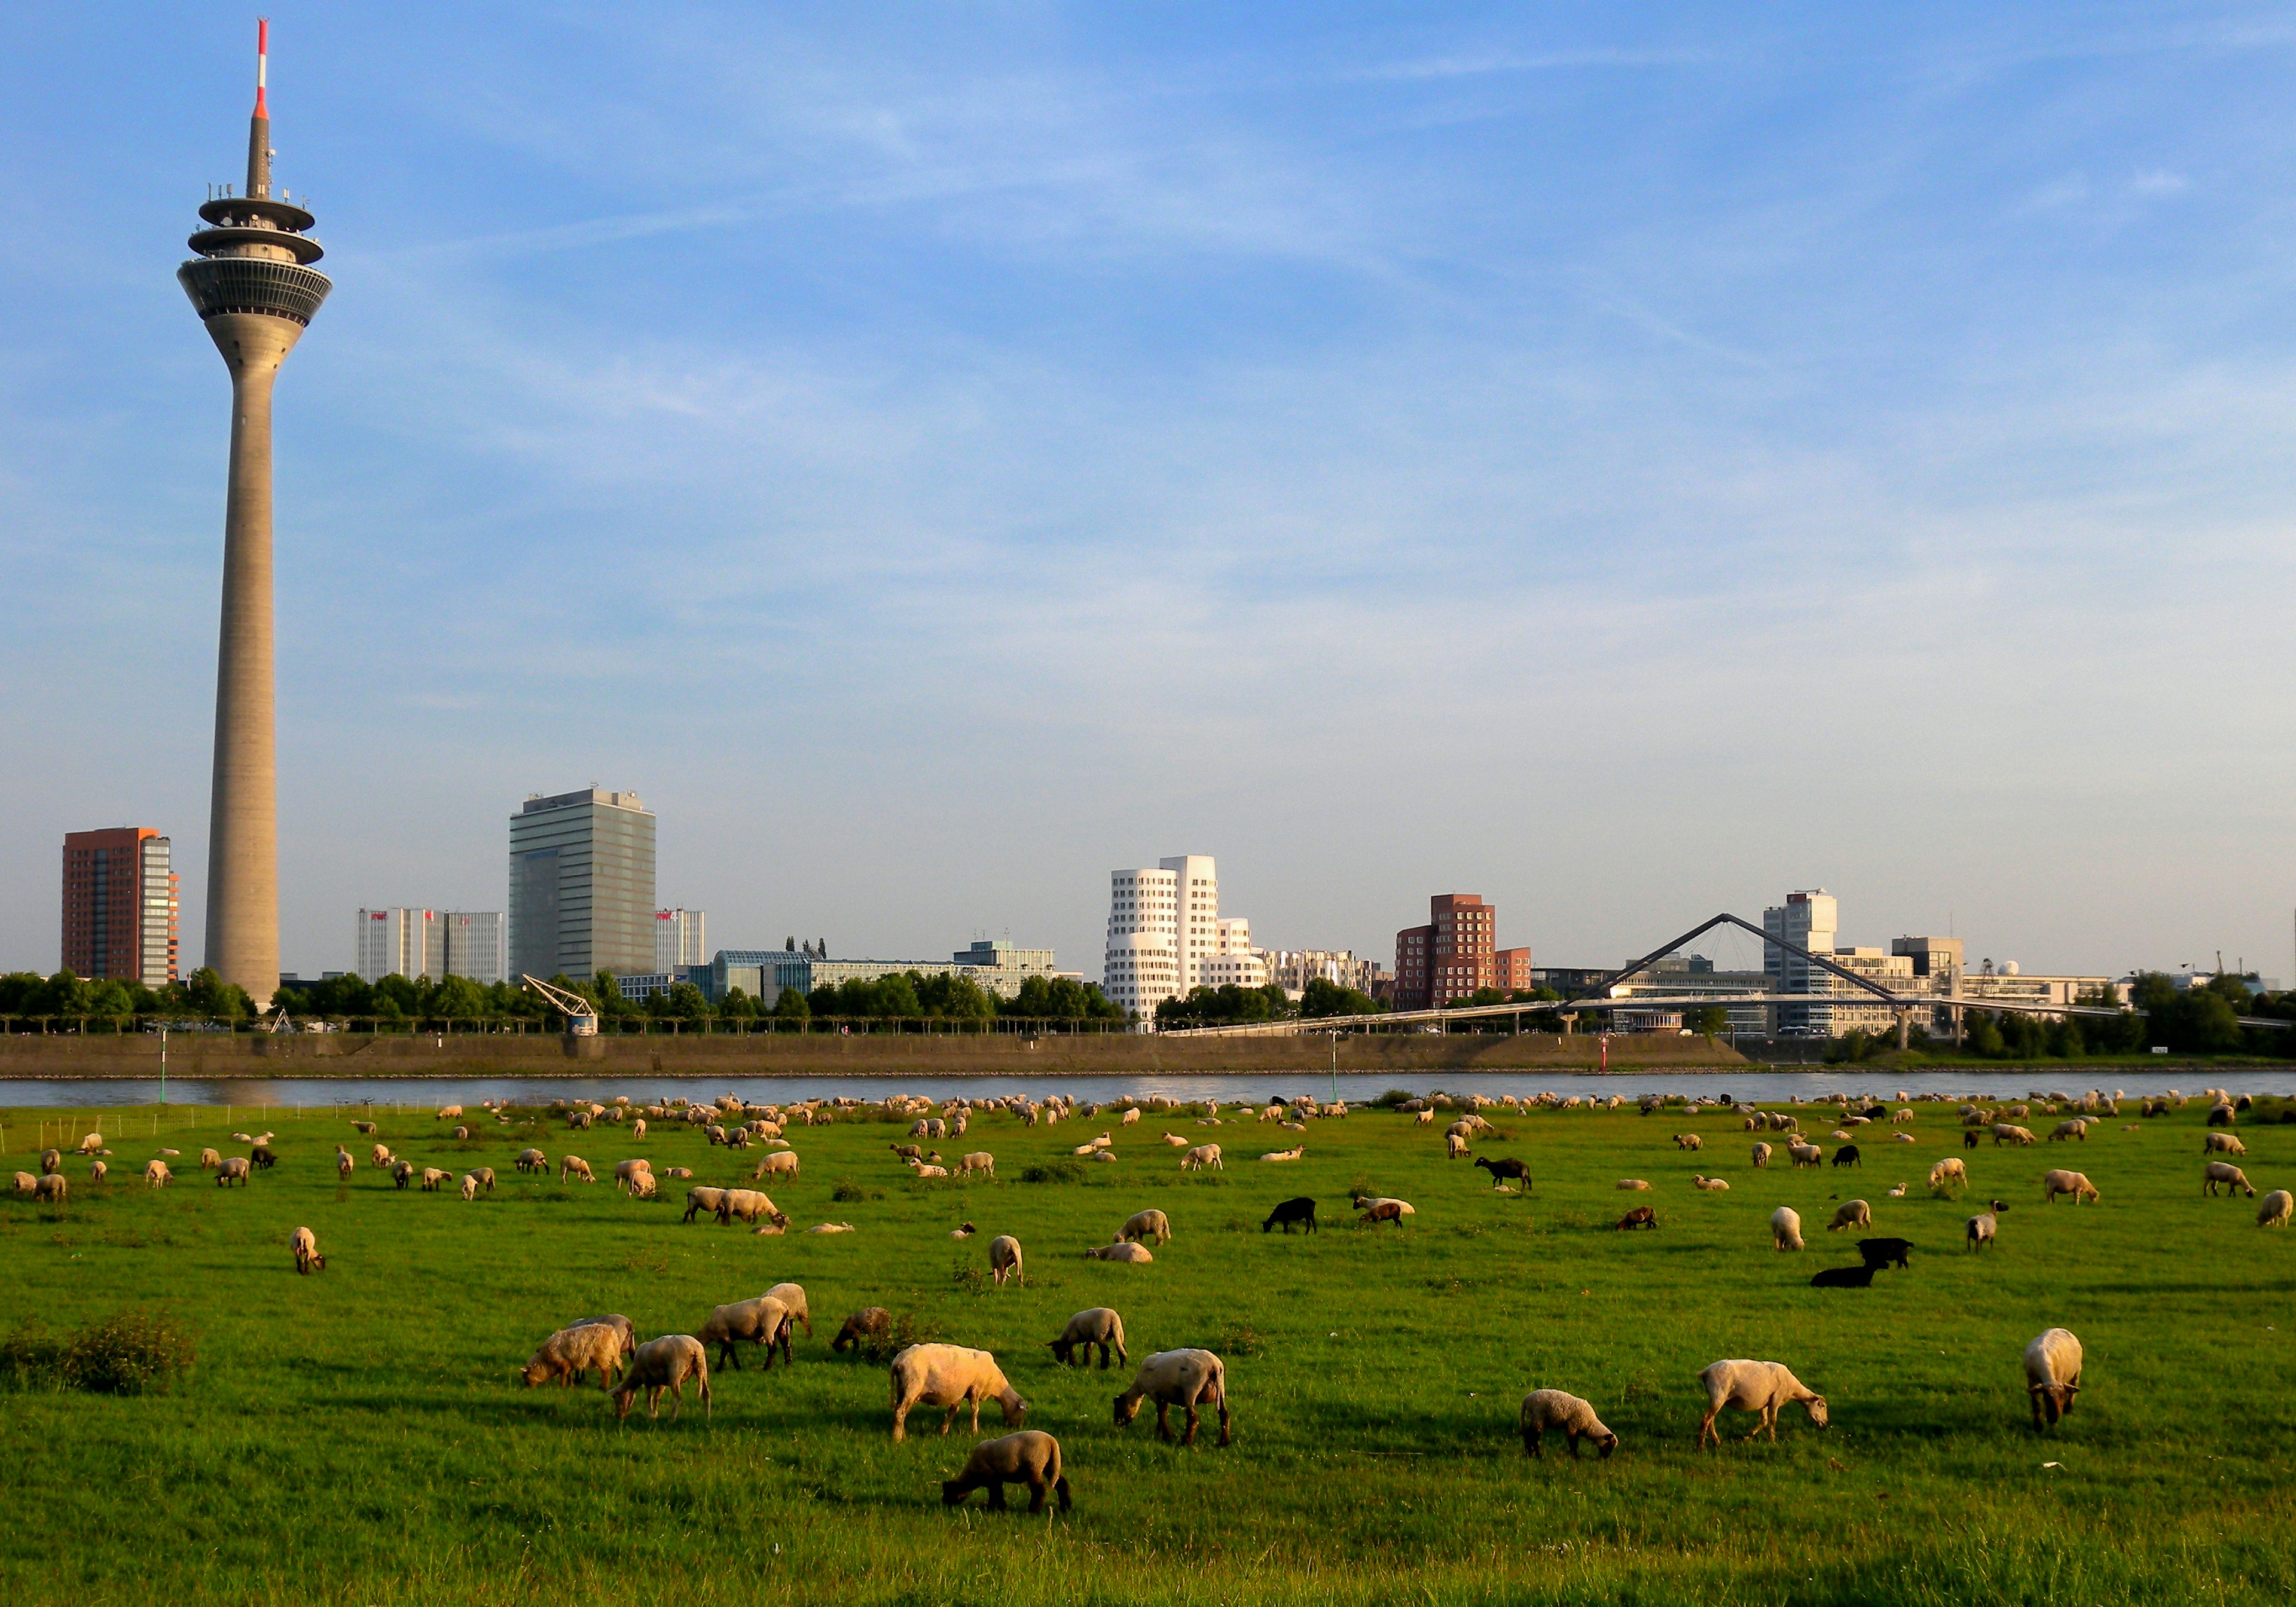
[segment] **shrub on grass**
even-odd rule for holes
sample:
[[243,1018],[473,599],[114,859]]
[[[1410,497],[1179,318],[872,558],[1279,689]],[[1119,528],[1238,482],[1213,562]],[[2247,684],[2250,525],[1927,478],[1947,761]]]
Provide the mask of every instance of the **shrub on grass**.
[[906,1311],[897,1315],[883,1332],[861,1337],[857,1347],[859,1353],[872,1363],[887,1364],[902,1350],[914,1344],[936,1342],[942,1337],[939,1324],[919,1319],[914,1313]]
[[961,1257],[953,1263],[954,1280],[957,1287],[964,1292],[977,1294],[981,1292],[989,1286],[988,1275],[981,1267]]
[[1084,1165],[1072,1158],[1029,1164],[1022,1169],[1019,1179],[1025,1184],[1063,1184],[1080,1185],[1086,1181],[1087,1174]]
[[1374,1108],[1389,1111],[1392,1111],[1416,1097],[1411,1091],[1391,1088],[1384,1091],[1372,1103]]
[[840,1178],[833,1184],[830,1197],[833,1202],[843,1203],[861,1202],[883,1197],[883,1191],[869,1189],[848,1178]]
[[1224,1358],[1233,1357],[1255,1357],[1264,1354],[1266,1341],[1250,1324],[1231,1324],[1222,1330],[1216,1339],[1217,1352]]
[[56,1388],[95,1393],[135,1394],[165,1392],[194,1359],[193,1340],[165,1312],[130,1308],[85,1326],[67,1339],[53,1338],[37,1325],[20,1330],[0,1344],[0,1386],[17,1390]]

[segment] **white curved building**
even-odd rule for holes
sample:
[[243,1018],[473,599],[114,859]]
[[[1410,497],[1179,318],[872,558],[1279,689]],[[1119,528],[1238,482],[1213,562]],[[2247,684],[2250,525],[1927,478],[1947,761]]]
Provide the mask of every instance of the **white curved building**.
[[1148,1021],[1162,999],[1185,996],[1196,987],[1233,982],[1257,987],[1267,980],[1264,959],[1250,948],[1248,920],[1219,918],[1216,861],[1209,856],[1182,856],[1162,859],[1158,867],[1113,871],[1103,990],[1112,1001]]

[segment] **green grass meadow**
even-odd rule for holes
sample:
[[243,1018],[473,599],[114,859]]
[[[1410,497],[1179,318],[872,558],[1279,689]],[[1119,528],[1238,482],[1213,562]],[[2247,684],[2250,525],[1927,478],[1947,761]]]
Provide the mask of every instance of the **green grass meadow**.
[[[791,1128],[802,1177],[768,1190],[791,1219],[787,1237],[680,1220],[684,1183],[653,1203],[512,1171],[517,1149],[693,1167],[703,1184],[744,1181],[760,1152],[713,1149],[684,1125],[570,1134],[537,1111],[458,1143],[429,1111],[384,1121],[380,1137],[415,1164],[498,1171],[492,1198],[394,1190],[341,1117],[234,1111],[230,1126],[275,1131],[280,1166],[226,1192],[196,1168],[202,1143],[235,1153],[217,1110],[106,1111],[112,1181],[98,1189],[74,1156],[66,1206],[0,1201],[0,1323],[67,1332],[127,1308],[161,1308],[194,1336],[197,1361],[166,1394],[0,1390],[0,1582],[12,1599],[192,1603],[2262,1603],[2296,1598],[2296,1508],[2290,1493],[2296,1236],[2255,1226],[2255,1201],[2202,1196],[2202,1111],[2103,1120],[2087,1143],[1976,1150],[1962,1201],[1929,1197],[1928,1166],[1962,1147],[1952,1106],[1921,1103],[1914,1145],[1862,1128],[1863,1168],[1755,1171],[1735,1116],[1507,1111],[1476,1152],[1528,1160],[1536,1187],[1509,1198],[1408,1117],[1367,1111],[1291,1133],[1148,1115],[1081,1184],[1017,1180],[1106,1125],[980,1119],[941,1152],[993,1151],[1000,1182],[919,1182],[895,1164],[884,1121]],[[943,1509],[938,1494],[972,1442],[921,1407],[905,1445],[890,1441],[885,1368],[828,1351],[840,1318],[870,1303],[912,1314],[947,1341],[991,1349],[1064,1451],[1077,1505],[1069,1515]],[[650,1339],[786,1279],[807,1287],[816,1328],[791,1368],[714,1373],[715,1414],[618,1425],[598,1390],[523,1390],[512,1369],[565,1321],[619,1310]],[[1105,1303],[1123,1313],[1132,1354],[1202,1345],[1226,1357],[1237,1443],[1181,1449],[1110,1421],[1124,1373],[1057,1368],[1046,1345],[1072,1311]],[[1694,1450],[1703,1365],[1737,1356],[1784,1361],[1832,1403],[1830,1431],[1784,1413],[1776,1441]],[[1613,1459],[1524,1458],[1514,1429],[1521,1396],[1546,1385],[1587,1396],[1622,1440]],[[2070,1327],[2087,1354],[2079,1409],[2045,1439],[2030,1428],[2021,1350],[2049,1325]],[[1915,1253],[1866,1291],[1808,1288],[1816,1268],[1856,1261],[1853,1235],[1823,1231],[1836,1201],[1859,1196]],[[2238,1127],[2259,1190],[2296,1185],[2296,1129],[2255,1113]],[[1166,1209],[1177,1235],[1146,1267],[1084,1260],[1133,1210]],[[1360,1229],[1345,1206],[1351,1185],[1413,1201],[1409,1225]],[[2037,1180],[2051,1164],[2085,1169],[2103,1201],[2043,1208]],[[5,1169],[34,1169],[42,1111],[3,1111]],[[1963,1218],[1989,1195],[2011,1201],[1995,1251],[1964,1252]],[[1318,1235],[1262,1234],[1271,1204],[1300,1193],[1319,1200]],[[1228,1149],[1225,1172],[1182,1176],[1164,1130]],[[1027,1286],[987,1286],[988,1238],[1023,1242]],[[1766,1219],[1782,1203],[1803,1214],[1808,1252],[1775,1253]],[[173,1186],[149,1191],[137,1174],[161,1144],[184,1150]],[[286,1240],[312,1226],[330,1265],[298,1277]],[[1658,1232],[1612,1232],[1622,1209],[1655,1205]],[[1304,1161],[1263,1165],[1257,1154],[1302,1141]],[[332,1170],[338,1142],[359,1157],[348,1187]],[[1727,1194],[1694,1192],[1697,1171],[1728,1178]],[[859,1231],[813,1238],[797,1230],[828,1219]]]

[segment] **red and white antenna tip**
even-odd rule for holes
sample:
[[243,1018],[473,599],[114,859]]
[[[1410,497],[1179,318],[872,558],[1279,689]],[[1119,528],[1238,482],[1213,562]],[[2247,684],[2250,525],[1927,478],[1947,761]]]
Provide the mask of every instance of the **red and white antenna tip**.
[[258,18],[258,82],[255,116],[268,118],[266,99],[267,64],[267,18]]

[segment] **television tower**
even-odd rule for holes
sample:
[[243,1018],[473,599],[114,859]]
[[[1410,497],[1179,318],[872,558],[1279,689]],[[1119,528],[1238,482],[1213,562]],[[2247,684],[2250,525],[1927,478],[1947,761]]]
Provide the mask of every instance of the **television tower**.
[[328,278],[310,266],[324,253],[308,234],[315,217],[272,191],[266,89],[267,21],[259,21],[256,100],[250,124],[245,194],[224,191],[199,209],[205,226],[187,242],[197,256],[178,268],[178,278],[230,370],[233,401],[218,660],[204,961],[226,980],[245,989],[259,1009],[267,1008],[279,982],[273,598],[272,392],[277,371],[332,288]]

